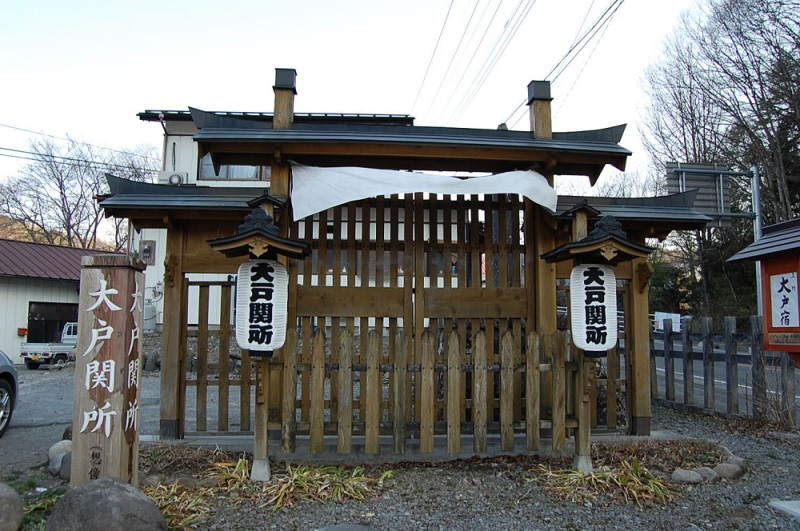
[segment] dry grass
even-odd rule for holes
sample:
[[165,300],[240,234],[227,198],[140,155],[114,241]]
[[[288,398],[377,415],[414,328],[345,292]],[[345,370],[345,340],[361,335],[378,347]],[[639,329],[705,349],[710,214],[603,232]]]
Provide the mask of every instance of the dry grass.
[[670,472],[676,468],[694,468],[702,466],[708,466],[713,467],[727,457],[716,442],[677,440],[675,441],[646,441],[630,444],[592,444],[592,457],[594,465],[598,467],[607,466],[612,468],[621,466],[623,462],[631,462],[635,458],[646,470],[660,470],[666,472]]
[[168,524],[168,529],[184,529],[193,524],[203,521],[207,516],[210,510],[208,504],[209,498],[215,497],[212,489],[194,489],[183,487],[177,481],[170,484],[159,484],[155,486],[148,486],[142,487],[143,492],[159,507]]

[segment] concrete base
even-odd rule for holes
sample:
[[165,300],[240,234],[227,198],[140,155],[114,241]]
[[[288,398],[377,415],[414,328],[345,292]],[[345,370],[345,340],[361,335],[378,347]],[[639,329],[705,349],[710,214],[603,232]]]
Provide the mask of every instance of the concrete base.
[[179,439],[179,422],[176,420],[160,420],[159,433],[162,439]]
[[592,462],[590,456],[575,456],[575,458],[573,461],[573,468],[584,474],[591,474],[593,471],[593,467]]
[[788,501],[774,501],[769,503],[770,506],[785,514],[794,518],[795,520],[800,521],[800,500],[790,500]]
[[633,416],[631,419],[631,424],[629,432],[630,435],[641,436],[649,436],[651,433],[651,417],[645,417]]
[[271,473],[268,459],[258,459],[254,460],[250,476],[252,481],[263,482],[267,482],[271,481]]

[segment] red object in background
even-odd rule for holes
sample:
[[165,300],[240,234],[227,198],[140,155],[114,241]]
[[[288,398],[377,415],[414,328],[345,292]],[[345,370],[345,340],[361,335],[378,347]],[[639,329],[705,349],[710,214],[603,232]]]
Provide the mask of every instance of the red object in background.
[[800,354],[800,327],[788,326],[774,326],[772,316],[772,294],[770,290],[770,277],[784,273],[800,273],[800,259],[797,253],[778,253],[761,258],[763,314],[764,349],[772,351],[783,351],[789,353],[797,365]]
[[28,329],[26,328],[18,328],[17,331],[18,336],[23,336],[27,335],[28,331]]

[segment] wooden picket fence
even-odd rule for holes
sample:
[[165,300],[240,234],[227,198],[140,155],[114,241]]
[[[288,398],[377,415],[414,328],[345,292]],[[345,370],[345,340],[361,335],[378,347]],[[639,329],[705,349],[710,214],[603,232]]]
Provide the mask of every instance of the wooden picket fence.
[[[651,390],[654,400],[671,407],[737,416],[745,416],[776,421],[793,426],[797,426],[797,411],[795,395],[795,365],[785,352],[764,352],[761,316],[751,316],[749,334],[741,334],[736,332],[736,317],[724,317],[722,333],[713,332],[713,321],[709,316],[699,319],[699,332],[692,332],[694,323],[691,317],[682,318],[680,332],[673,331],[673,322],[668,319],[664,321],[664,330],[651,332]],[[675,361],[682,365],[678,382],[682,388],[682,396],[677,397]],[[657,367],[656,358],[663,358],[663,367]],[[724,371],[718,371],[717,363],[724,363]],[[717,391],[724,393],[724,400],[718,400]],[[740,373],[742,367],[747,369],[742,380]],[[700,361],[700,367],[695,368],[695,361]],[[701,398],[694,391],[699,387]],[[663,380],[659,375],[662,369],[664,373]],[[661,342],[662,347],[657,349],[657,342]],[[746,353],[740,351],[744,348],[748,349]]]

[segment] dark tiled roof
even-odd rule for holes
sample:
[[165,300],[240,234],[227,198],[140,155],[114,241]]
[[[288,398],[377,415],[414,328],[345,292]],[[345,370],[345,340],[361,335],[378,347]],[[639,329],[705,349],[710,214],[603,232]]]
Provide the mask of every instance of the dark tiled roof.
[[0,239],[0,276],[34,278],[58,280],[79,281],[81,270],[81,260],[83,256],[102,254],[108,254],[108,251],[84,249],[54,245],[38,244],[14,240]]
[[763,237],[755,242],[749,245],[729,259],[728,261],[734,261],[750,259],[756,259],[768,255],[795,250],[800,250],[800,218],[792,220],[763,228]]
[[693,209],[693,204],[698,191],[694,190],[687,192],[664,196],[631,198],[603,197],[559,196],[555,216],[560,219],[568,219],[570,211],[580,203],[585,201],[588,206],[598,211],[602,215],[611,215],[621,221],[656,221],[668,224],[696,224],[698,228],[705,226],[712,218]]
[[[412,116],[401,114],[374,114],[352,113],[294,113],[294,121],[298,123],[318,123],[322,122],[333,123],[391,124],[400,125],[412,125],[414,120]],[[190,110],[148,110],[136,114],[143,121],[159,122],[163,115],[164,121],[189,122],[193,121]],[[268,112],[242,112],[220,111],[208,111],[209,115],[231,118],[248,122],[257,122],[271,126],[274,113]]]

